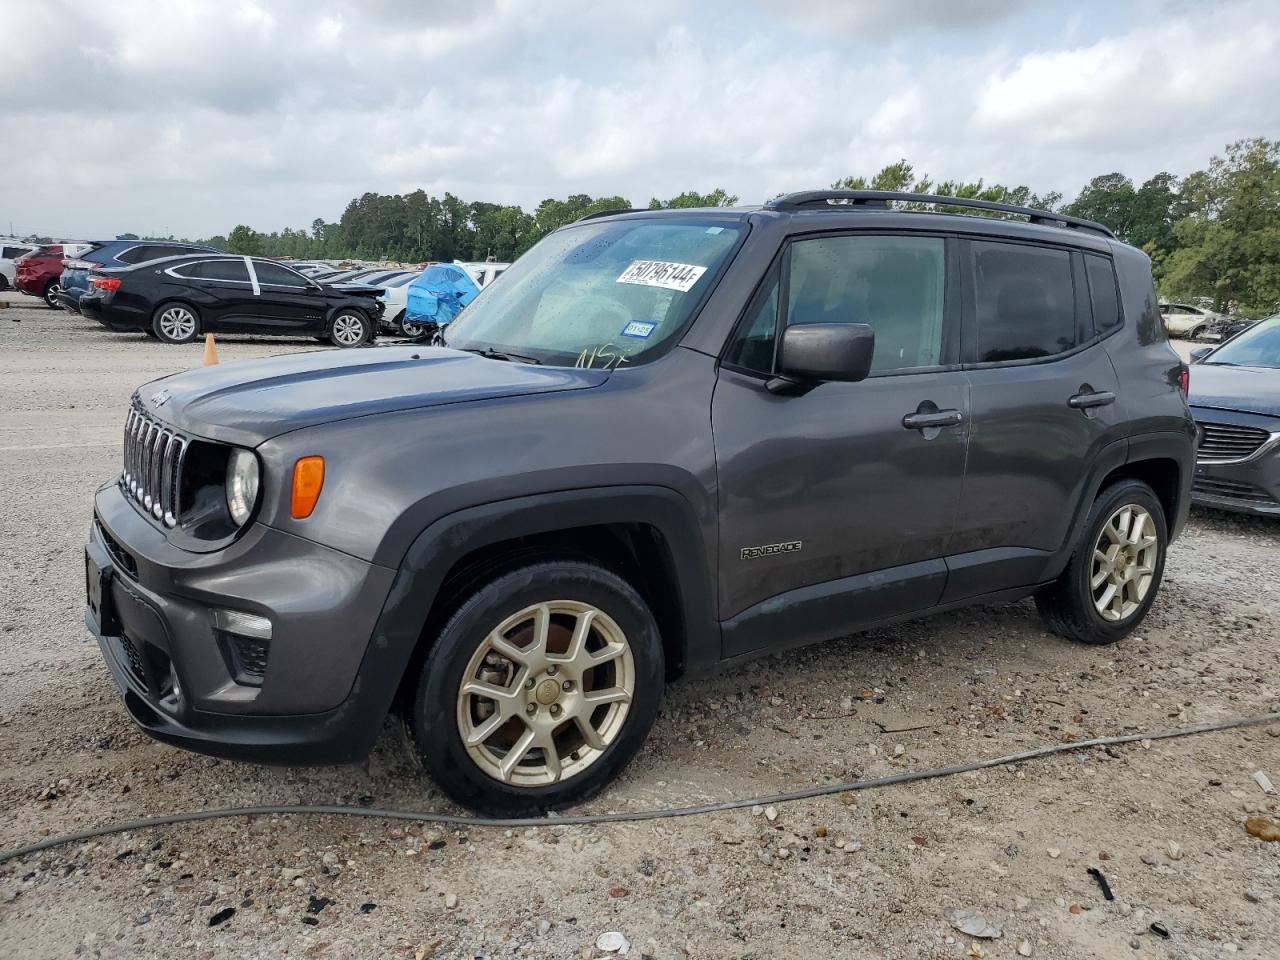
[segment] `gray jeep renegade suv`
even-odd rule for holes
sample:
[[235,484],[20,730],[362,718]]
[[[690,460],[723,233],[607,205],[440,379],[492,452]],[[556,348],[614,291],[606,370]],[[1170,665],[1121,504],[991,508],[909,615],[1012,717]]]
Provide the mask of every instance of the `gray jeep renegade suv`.
[[162,741],[221,756],[288,763],[353,761],[367,753],[390,711],[404,717],[427,770],[459,804],[508,815],[566,806],[598,792],[640,748],[656,716],[666,681],[726,663],[960,605],[1033,596],[1053,631],[1086,644],[1117,642],[1143,620],[1157,593],[1167,548],[1187,517],[1196,436],[1184,397],[1186,370],[1166,341],[1146,256],[1095,223],[1024,208],[866,190],[786,195],[757,209],[625,211],[591,217],[547,236],[446,328],[441,343],[308,353],[190,370],[140,387],[126,419],[123,473],[98,489],[87,555],[88,621],[135,723]]

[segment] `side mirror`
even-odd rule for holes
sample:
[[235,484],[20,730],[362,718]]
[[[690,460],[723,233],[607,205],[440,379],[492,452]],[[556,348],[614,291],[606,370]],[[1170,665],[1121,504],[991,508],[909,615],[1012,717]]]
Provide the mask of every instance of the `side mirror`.
[[826,381],[856,382],[866,378],[870,372],[875,344],[875,330],[868,324],[823,323],[790,325],[783,333],[779,351],[779,365],[780,375],[766,385],[771,392],[784,393]]
[[1195,348],[1190,351],[1190,357],[1193,363],[1204,359],[1206,357],[1212,352],[1214,348],[1205,346]]

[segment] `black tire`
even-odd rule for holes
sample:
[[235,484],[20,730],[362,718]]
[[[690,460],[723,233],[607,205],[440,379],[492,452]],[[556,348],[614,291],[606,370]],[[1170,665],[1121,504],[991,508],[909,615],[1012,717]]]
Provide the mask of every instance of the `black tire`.
[[337,311],[330,322],[326,337],[338,348],[348,348],[362,346],[372,341],[376,333],[373,323],[368,316],[358,309],[344,308]]
[[191,305],[178,301],[168,301],[157,306],[153,312],[151,324],[151,330],[159,341],[170,344],[184,344],[193,342],[200,334],[202,326],[198,311]]
[[9,287],[9,282],[6,275],[0,274],[0,292],[8,291]]
[[55,311],[64,309],[57,299],[57,295],[61,290],[59,282],[55,280],[51,280],[46,284],[42,293],[42,297],[47,306]]
[[[409,725],[415,747],[428,773],[450,798],[464,807],[489,815],[522,816],[575,805],[595,795],[619,774],[641,747],[656,718],[664,691],[664,660],[662,644],[654,618],[639,594],[617,575],[591,563],[577,560],[549,560],[530,564],[492,579],[472,592],[450,616],[426,658],[417,683]],[[553,783],[525,786],[512,784],[486,772],[463,744],[458,717],[460,686],[472,658],[495,626],[535,604],[566,600],[590,605],[607,615],[624,635],[634,666],[634,692],[615,736],[585,768]],[[522,689],[514,678],[512,690]]]
[[[1082,534],[1065,569],[1058,579],[1040,590],[1035,597],[1037,608],[1051,630],[1061,636],[1077,642],[1099,645],[1116,643],[1134,630],[1146,616],[1159,591],[1168,544],[1167,522],[1162,504],[1150,487],[1141,481],[1129,479],[1120,481],[1102,490],[1090,511]],[[1092,585],[1094,552],[1104,527],[1118,511],[1129,504],[1145,509],[1155,523],[1156,557],[1149,587],[1137,607],[1117,620],[1106,620],[1096,608]]]

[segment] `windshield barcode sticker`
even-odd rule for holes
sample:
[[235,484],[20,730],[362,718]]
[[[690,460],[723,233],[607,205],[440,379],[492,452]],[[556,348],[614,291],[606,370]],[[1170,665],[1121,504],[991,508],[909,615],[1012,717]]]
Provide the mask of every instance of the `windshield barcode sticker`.
[[687,293],[708,268],[702,266],[663,261],[636,260],[617,278],[616,282],[660,287]]

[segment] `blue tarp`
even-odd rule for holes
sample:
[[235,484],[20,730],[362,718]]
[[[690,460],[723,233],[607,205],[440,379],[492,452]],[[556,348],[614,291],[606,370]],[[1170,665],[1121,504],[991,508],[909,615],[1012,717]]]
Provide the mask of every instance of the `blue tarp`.
[[443,326],[449,322],[479,294],[479,288],[464,268],[449,264],[437,264],[427,268],[409,287],[405,315],[406,321],[419,324],[431,323]]

